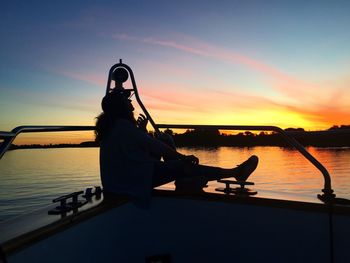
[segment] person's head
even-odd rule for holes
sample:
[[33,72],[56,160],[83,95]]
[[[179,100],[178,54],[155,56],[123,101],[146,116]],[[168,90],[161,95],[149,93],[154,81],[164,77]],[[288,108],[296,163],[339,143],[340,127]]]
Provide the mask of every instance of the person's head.
[[102,109],[105,114],[108,114],[114,117],[128,119],[132,114],[133,116],[134,106],[133,108],[130,98],[129,100],[130,95],[130,91],[129,91],[122,89],[116,89],[109,93],[102,99],[102,104],[101,102]]
[[134,124],[137,124],[133,114],[134,108],[131,102],[130,95],[130,91],[122,89],[115,89],[104,97],[101,104],[103,112],[97,117],[95,134],[96,136],[96,141],[101,141],[106,135],[110,130],[113,124],[116,119],[124,119],[128,120]]

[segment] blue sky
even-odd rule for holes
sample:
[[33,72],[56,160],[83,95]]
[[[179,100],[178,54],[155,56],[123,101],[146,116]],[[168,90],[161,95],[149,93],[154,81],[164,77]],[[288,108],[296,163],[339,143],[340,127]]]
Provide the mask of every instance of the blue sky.
[[335,124],[350,124],[350,73],[350,36],[348,28],[350,24],[350,2],[343,1],[71,1],[50,2],[46,1],[2,1],[0,31],[0,107],[1,113],[0,130],[8,130],[18,125],[29,124],[64,124],[91,125],[100,110],[100,101],[104,93],[108,69],[120,58],[133,68],[143,101],[157,122],[180,123],[237,124],[275,125],[283,127],[304,127],[311,130],[327,128]]

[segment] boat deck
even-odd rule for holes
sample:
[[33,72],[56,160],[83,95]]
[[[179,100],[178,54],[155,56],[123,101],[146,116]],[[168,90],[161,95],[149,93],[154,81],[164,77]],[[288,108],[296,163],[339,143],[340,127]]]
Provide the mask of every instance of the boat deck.
[[[51,247],[55,252],[61,245],[66,250],[70,250],[68,240],[73,239],[77,247],[81,242],[101,251],[102,248],[93,236],[97,236],[107,244],[110,242],[102,230],[110,225],[109,235],[117,237],[121,235],[127,238],[132,232],[136,235],[122,241],[132,241],[135,246],[140,246],[133,256],[142,258],[144,253],[157,254],[153,247],[161,247],[162,242],[169,242],[166,252],[171,252],[174,257],[193,256],[190,252],[184,252],[180,243],[176,246],[170,241],[184,238],[188,232],[191,242],[187,240],[186,246],[198,239],[196,235],[212,237],[221,241],[217,244],[213,241],[207,240],[213,247],[211,252],[205,251],[212,260],[217,256],[216,251],[220,251],[220,256],[226,255],[225,249],[221,251],[222,247],[228,249],[232,246],[223,240],[229,240],[234,244],[240,244],[232,237],[227,239],[226,235],[237,234],[243,238],[245,242],[253,242],[254,246],[262,246],[259,250],[267,253],[264,249],[268,244],[262,244],[263,240],[275,246],[279,244],[277,239],[284,240],[287,246],[295,246],[292,241],[285,240],[283,236],[288,235],[295,241],[302,242],[306,246],[316,247],[312,243],[322,239],[322,246],[325,252],[320,254],[324,258],[319,262],[326,262],[329,256],[328,247],[328,222],[330,206],[320,203],[315,197],[313,202],[269,198],[260,196],[248,197],[241,197],[214,192],[208,187],[207,192],[199,194],[179,193],[170,190],[171,185],[167,185],[153,191],[154,195],[150,209],[138,209],[124,197],[114,197],[103,200],[96,200],[77,213],[61,217],[57,215],[47,215],[48,207],[36,212],[14,220],[0,226],[2,232],[1,241],[3,249],[10,259],[16,259],[8,262],[18,262],[29,255],[25,250],[29,246],[34,248],[29,254],[34,257],[42,250],[42,246]],[[344,228],[348,223],[350,212],[350,207],[334,205],[332,211],[334,218],[334,231],[337,231],[336,240],[342,256],[346,249],[343,243],[345,235],[349,234],[348,228]],[[122,243],[115,247],[121,254],[130,255],[126,251],[132,249],[126,243]],[[144,247],[150,237],[155,242],[161,242],[158,246]],[[266,239],[266,235],[272,229],[276,239]],[[67,245],[59,240],[67,235]],[[242,247],[241,257],[248,252],[246,248]],[[200,232],[197,228],[210,230],[212,232]],[[171,239],[166,235],[169,230],[172,234]],[[253,235],[257,240],[250,240],[249,235]],[[307,255],[312,258],[314,254],[309,251]],[[275,258],[274,254],[268,253],[268,257]],[[11,236],[9,232],[16,233],[16,237]],[[295,230],[290,232],[288,226]],[[112,238],[114,243],[119,239]],[[286,251],[286,247],[278,245]],[[138,240],[142,236],[145,240]],[[177,261],[181,262],[194,262],[192,261]],[[143,227],[149,225],[150,229]],[[3,240],[6,235],[8,240]],[[254,260],[246,262],[257,262]],[[141,255],[136,256],[140,251]],[[73,249],[70,253],[75,253]],[[303,234],[308,240],[304,239]]]
[[[317,204],[324,204],[321,200],[317,198],[317,194],[312,195],[302,194],[298,194],[279,191],[267,190],[262,188],[256,185],[246,187],[257,191],[257,194],[246,198],[262,198],[282,200],[305,202]],[[206,188],[204,188],[204,192],[213,194],[229,196],[233,196],[233,194],[227,194],[223,192],[217,191],[216,192],[216,188],[220,187],[224,187],[224,184],[220,184],[215,182],[210,182]],[[175,191],[175,186],[173,182],[166,184],[156,188],[156,189],[160,190]],[[238,187],[233,185],[230,187]]]

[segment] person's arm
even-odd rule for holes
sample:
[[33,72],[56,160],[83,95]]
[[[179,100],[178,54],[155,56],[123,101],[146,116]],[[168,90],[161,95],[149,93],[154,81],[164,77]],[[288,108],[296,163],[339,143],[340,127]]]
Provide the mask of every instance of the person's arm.
[[[151,152],[152,153],[157,156],[161,156],[166,159],[173,160],[184,160],[194,164],[198,164],[199,160],[196,156],[192,155],[184,155],[176,151],[176,150],[165,143],[157,139],[153,138],[149,136],[144,137],[144,136],[140,136],[143,137],[145,141],[146,140],[149,148]],[[147,127],[148,120],[146,116],[142,114],[140,114],[137,120],[137,127],[141,130],[147,132],[146,125]]]
[[162,142],[159,140],[149,137],[148,144],[149,148],[151,152],[157,155],[159,155],[168,159],[175,160],[184,160],[190,162],[194,164],[198,164],[199,163],[199,159],[193,155],[184,155],[178,152],[166,144]]

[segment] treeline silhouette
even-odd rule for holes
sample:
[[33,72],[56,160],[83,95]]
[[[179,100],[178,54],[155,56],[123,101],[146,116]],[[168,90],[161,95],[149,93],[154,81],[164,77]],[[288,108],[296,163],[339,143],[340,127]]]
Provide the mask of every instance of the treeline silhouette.
[[[172,136],[177,147],[193,147],[197,146],[210,147],[221,146],[242,147],[265,146],[271,146],[288,147],[290,146],[283,138],[280,134],[273,132],[266,132],[254,133],[249,131],[241,132],[237,134],[228,134],[222,133],[217,129],[192,129],[180,134],[174,133],[171,129],[166,129],[164,132]],[[300,143],[305,146],[326,147],[350,147],[350,125],[343,125],[337,126],[335,125],[327,130],[321,131],[306,131],[302,128],[290,128],[284,129],[288,134],[296,139]],[[56,144],[42,145],[38,144],[26,145],[12,145],[10,149],[39,148],[55,148],[88,147],[99,147],[98,143],[94,141],[87,141],[79,144]]]
[[71,144],[67,143],[63,144],[35,144],[17,145],[13,144],[10,146],[10,150],[21,149],[32,149],[58,148],[73,148],[92,147],[96,147],[100,146],[93,141],[89,141],[87,142],[83,142],[79,144]]
[[[280,134],[273,132],[266,132],[254,133],[249,131],[241,132],[237,134],[229,134],[221,133],[215,129],[211,130],[199,129],[189,130],[182,134],[173,134],[173,137],[177,146],[229,146],[242,147],[265,146],[270,146],[291,147],[283,138]],[[327,147],[350,147],[350,125],[343,125],[338,128],[334,126],[326,131],[306,131],[302,128],[291,128],[285,129],[288,135],[293,137],[304,146]],[[172,134],[171,129],[165,132]]]

